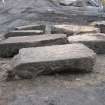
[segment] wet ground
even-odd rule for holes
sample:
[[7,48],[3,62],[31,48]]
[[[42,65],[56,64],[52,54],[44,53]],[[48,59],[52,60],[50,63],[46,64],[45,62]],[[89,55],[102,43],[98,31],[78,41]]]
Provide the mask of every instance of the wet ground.
[[[97,58],[96,64],[94,68],[94,71],[90,73],[74,74],[58,74],[50,76],[40,76],[33,80],[22,80],[12,81],[8,82],[4,81],[5,73],[9,65],[10,59],[0,59],[0,105],[105,105],[105,55],[98,55]],[[49,25],[59,23],[72,23],[70,22],[81,24],[86,24],[88,20],[89,21],[98,20],[100,19],[100,16],[97,17],[93,16],[88,16],[90,17],[84,16],[77,16],[74,14],[70,14],[72,13],[68,10],[63,9],[56,4],[56,3],[51,0],[5,0],[5,5],[3,6],[1,0],[0,3],[0,33],[9,31],[7,30],[12,30],[16,26],[29,24],[34,23],[43,23]]]

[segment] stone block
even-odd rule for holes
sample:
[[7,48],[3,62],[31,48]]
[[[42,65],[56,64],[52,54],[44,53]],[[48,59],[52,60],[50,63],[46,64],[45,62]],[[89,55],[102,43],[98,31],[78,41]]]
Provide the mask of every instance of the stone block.
[[96,32],[94,33],[99,32],[99,29],[95,27],[91,26],[86,26],[74,25],[70,25],[63,24],[59,25],[56,25],[52,26],[51,34],[52,32],[53,34],[56,33],[63,33],[69,35],[83,33],[87,33]]
[[42,24],[31,24],[33,25],[29,25],[19,26],[14,29],[18,30],[43,30],[45,33],[45,30],[46,26]]
[[94,21],[96,22],[92,22],[91,25],[96,27],[99,28],[101,33],[105,33],[105,21]]
[[5,38],[12,37],[20,36],[24,36],[37,35],[44,34],[44,31],[42,30],[13,30],[15,31],[11,31],[5,34],[4,36]]
[[68,43],[67,38],[65,34],[53,34],[55,35],[51,34],[47,34],[43,35],[29,36],[24,36],[18,37],[20,36],[16,37],[9,37],[9,38],[4,40],[0,42],[0,57],[12,57],[16,54],[18,53],[19,49],[23,48],[32,47],[45,46],[47,45],[66,44]]
[[95,63],[96,54],[94,53],[95,52],[84,45],[82,44],[77,43],[79,44],[70,44],[60,45],[48,46],[32,48],[24,48],[20,50],[19,49],[19,54],[14,57],[11,62],[11,70],[7,72],[9,72],[9,74],[12,74],[12,72],[15,77],[16,75],[22,78],[32,78],[38,75],[41,75],[53,73],[72,71],[73,72],[87,72],[92,71]]
[[68,39],[69,43],[82,43],[89,47],[89,48],[93,50],[98,54],[105,54],[105,34],[99,33],[95,33],[97,34],[91,33],[93,34],[81,34],[83,35],[79,34],[81,35],[69,36]]

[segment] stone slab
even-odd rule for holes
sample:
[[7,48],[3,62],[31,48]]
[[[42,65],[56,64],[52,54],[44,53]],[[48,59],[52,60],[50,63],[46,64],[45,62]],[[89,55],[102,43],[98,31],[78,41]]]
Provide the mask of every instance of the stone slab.
[[47,74],[52,73],[72,71],[75,72],[82,71],[80,72],[92,71],[93,67],[95,63],[95,59],[96,55],[93,50],[89,49],[89,48],[82,44],[66,44],[64,45],[58,45],[50,46],[31,48],[24,48],[20,50],[19,49],[19,54],[15,56],[12,60],[11,65],[11,69],[9,73],[11,72],[12,73],[15,75],[18,75],[19,77],[26,78],[31,78],[37,75],[42,74]]
[[83,35],[79,34],[81,35],[69,36],[68,39],[69,43],[83,43],[84,44],[95,51],[97,54],[105,54],[105,34],[99,33],[95,33],[97,34],[81,34]]
[[59,25],[56,25],[52,26],[51,34],[52,32],[53,34],[56,33],[64,33],[69,35],[83,33],[95,32],[99,32],[99,29],[95,27],[91,26],[86,26],[74,25],[70,25],[63,24]]
[[12,37],[21,36],[25,36],[36,35],[40,34],[38,35],[43,34],[44,34],[44,31],[42,30],[13,30],[15,31],[11,31],[5,34],[4,36],[5,38]]
[[18,30],[43,30],[45,33],[45,30],[46,26],[42,24],[31,24],[33,25],[29,25],[19,26],[14,29]]
[[99,28],[101,33],[105,33],[105,21],[94,21],[96,22],[92,22],[91,25],[96,27]]
[[51,34],[46,34],[44,35],[28,36],[24,36],[18,37],[20,36],[16,37],[10,37],[0,42],[0,57],[11,57],[18,53],[19,49],[23,48],[32,47],[44,46],[49,45],[64,44],[68,43],[67,38],[65,34],[53,34],[55,35]]

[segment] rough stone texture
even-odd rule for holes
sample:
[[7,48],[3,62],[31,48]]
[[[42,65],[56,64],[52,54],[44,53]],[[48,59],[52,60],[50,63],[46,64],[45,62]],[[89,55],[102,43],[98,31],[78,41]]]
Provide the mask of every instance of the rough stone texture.
[[70,35],[80,33],[84,33],[95,32],[99,32],[99,29],[92,26],[86,26],[74,25],[70,25],[62,24],[60,25],[56,25],[52,26],[52,33],[64,33]]
[[46,26],[41,24],[31,24],[33,25],[29,25],[19,26],[14,29],[18,30],[43,30],[45,33],[45,30]]
[[40,74],[46,74],[58,72],[65,72],[69,71],[76,72],[80,71],[82,72],[87,71],[91,71],[93,68],[95,61],[96,54],[90,49],[82,44],[67,44],[65,45],[58,45],[42,47],[32,48],[24,48],[20,50],[18,55],[17,55],[12,59],[11,66],[12,67],[10,72],[8,73],[10,74],[12,73],[19,76],[19,77],[26,78],[31,78],[36,76]]
[[0,42],[0,57],[11,57],[18,53],[19,49],[24,48],[31,47],[35,47],[49,45],[61,44],[65,44],[68,43],[67,38],[65,34],[53,34],[55,35],[51,34],[53,35],[49,34],[46,34],[44,35],[29,36],[13,37],[9,37],[9,38],[4,40]]
[[60,5],[67,6],[71,6],[69,5],[73,4],[73,1],[69,0],[58,0]]
[[79,34],[81,35],[69,36],[68,39],[69,43],[83,43],[84,44],[95,51],[96,53],[101,54],[105,54],[105,34],[99,33],[95,33],[97,34],[91,33],[93,34],[81,34],[83,35]]
[[101,33],[105,33],[105,21],[94,21],[96,22],[92,22],[91,25],[96,27],[99,28]]
[[5,33],[0,33],[0,40],[1,42],[4,38]]
[[44,31],[42,30],[16,30],[14,31],[9,32],[3,36],[5,37],[5,38],[19,36],[26,36],[33,35],[44,34]]

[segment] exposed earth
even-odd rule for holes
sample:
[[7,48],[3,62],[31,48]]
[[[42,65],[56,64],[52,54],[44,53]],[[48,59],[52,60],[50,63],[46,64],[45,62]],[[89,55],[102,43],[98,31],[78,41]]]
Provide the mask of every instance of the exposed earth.
[[[89,73],[82,73],[77,74],[73,73],[71,74],[69,73],[52,75],[42,76],[36,78],[32,80],[23,80],[9,81],[5,81],[5,72],[7,69],[11,60],[12,59],[0,59],[0,105],[105,105],[105,55],[97,55],[96,65],[95,66],[93,72]],[[34,23],[43,23],[49,25],[59,23],[67,23],[86,24],[90,21],[103,19],[105,18],[100,18],[100,16],[81,16],[77,16],[74,14],[71,15],[69,10],[64,10],[66,9],[62,8],[57,4],[51,0],[5,0],[5,5],[3,6],[1,0],[0,3],[0,31],[1,33],[6,32],[13,29],[17,26],[29,24]],[[2,38],[2,33],[1,36]]]

